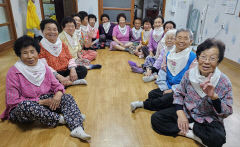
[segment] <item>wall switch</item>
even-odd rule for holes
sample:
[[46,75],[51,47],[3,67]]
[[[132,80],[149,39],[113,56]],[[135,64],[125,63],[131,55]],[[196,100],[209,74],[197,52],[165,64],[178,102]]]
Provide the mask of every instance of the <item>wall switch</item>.
[[221,26],[221,29],[224,29],[225,27],[223,23]]

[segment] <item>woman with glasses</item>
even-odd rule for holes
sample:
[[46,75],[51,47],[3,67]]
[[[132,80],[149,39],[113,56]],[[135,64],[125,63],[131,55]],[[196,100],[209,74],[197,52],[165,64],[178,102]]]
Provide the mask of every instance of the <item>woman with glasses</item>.
[[173,90],[177,87],[181,80],[184,74],[190,67],[193,62],[194,64],[194,62],[196,58],[196,54],[191,50],[190,46],[192,42],[193,38],[192,32],[189,30],[181,29],[176,32],[175,41],[175,47],[169,51],[166,55],[165,62],[167,66],[160,69],[156,83],[158,86],[158,88],[153,90],[148,93],[148,98],[144,101],[135,101],[131,103],[131,111],[133,112],[138,108],[142,108],[153,111],[158,111],[160,110],[171,106],[173,101]]
[[181,135],[186,137],[191,138],[207,146],[216,147],[221,147],[226,141],[226,134],[223,122],[223,119],[227,117],[232,114],[233,110],[232,109],[233,100],[232,91],[232,86],[230,81],[226,75],[220,71],[217,67],[220,64],[224,57],[225,45],[220,41],[213,39],[208,39],[198,46],[196,54],[197,54],[198,65],[194,67],[187,71],[181,81],[180,85],[174,91],[174,96],[173,106],[159,111],[153,114],[151,118],[152,127],[157,133],[165,135],[174,136]]

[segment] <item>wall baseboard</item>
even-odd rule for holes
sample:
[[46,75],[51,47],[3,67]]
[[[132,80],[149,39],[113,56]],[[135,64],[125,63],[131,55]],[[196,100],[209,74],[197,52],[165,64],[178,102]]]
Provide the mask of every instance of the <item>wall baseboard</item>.
[[238,63],[227,58],[224,58],[223,61],[224,62],[227,64],[229,64],[233,66],[235,68],[240,70],[240,63]]

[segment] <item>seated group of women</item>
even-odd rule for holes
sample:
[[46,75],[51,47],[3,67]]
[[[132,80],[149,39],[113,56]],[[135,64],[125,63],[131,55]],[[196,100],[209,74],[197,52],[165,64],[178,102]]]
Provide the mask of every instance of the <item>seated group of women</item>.
[[80,84],[87,84],[87,82],[84,78],[86,77],[88,69],[98,69],[102,67],[99,64],[95,65],[89,63],[96,58],[97,54],[96,50],[88,50],[85,48],[91,46],[93,35],[92,30],[85,36],[82,31],[77,30],[79,26],[79,22],[73,19],[79,19],[86,14],[79,14],[69,17],[64,18],[61,25],[63,30],[59,35],[59,30],[58,23],[51,19],[46,19],[41,21],[40,26],[43,36],[42,40],[39,42],[25,35],[16,40],[14,46],[14,51],[20,60],[16,62],[16,64],[9,69],[6,79],[6,110],[1,114],[0,118],[22,123],[29,122],[38,121],[42,124],[49,126],[54,127],[60,124],[67,124],[67,125],[71,131],[70,135],[84,140],[88,140],[92,137],[84,132],[83,123],[85,116],[80,111],[73,97],[69,94],[65,94],[65,87]]
[[144,19],[143,24],[139,18],[134,19],[134,29],[126,25],[126,16],[120,13],[117,18],[118,25],[113,25],[109,21],[109,16],[105,14],[101,16],[102,23],[98,29],[94,27],[97,19],[93,15],[89,15],[82,11],[72,17],[65,17],[61,25],[63,30],[59,35],[59,29],[56,21],[48,19],[42,21],[40,27],[44,36],[40,43],[28,36],[24,36],[17,39],[14,45],[14,50],[16,54],[20,59],[16,64],[9,69],[6,79],[6,110],[1,114],[1,119],[8,119],[14,122],[18,122],[22,123],[27,122],[38,121],[45,125],[54,127],[60,124],[66,124],[71,131],[70,135],[84,140],[88,140],[92,137],[84,132],[83,123],[85,117],[80,111],[73,97],[69,94],[65,94],[65,87],[78,84],[87,84],[85,79],[88,69],[101,68],[101,65],[94,65],[89,63],[96,58],[97,53],[94,49],[104,46],[110,46],[110,50],[124,50],[145,59],[144,65],[140,66],[130,60],[129,63],[133,72],[144,73],[144,81],[151,81],[155,79],[158,88],[149,92],[148,97],[145,101],[136,101],[131,103],[131,111],[134,112],[138,108],[143,108],[149,110],[156,111],[151,118],[152,127],[157,133],[172,136],[182,135],[193,139],[207,146],[222,146],[226,141],[226,135],[223,122],[223,119],[232,114],[232,105],[233,103],[231,83],[227,76],[220,71],[217,67],[224,58],[225,45],[221,41],[211,38],[206,40],[199,45],[195,54],[190,47],[193,40],[193,34],[188,29],[183,29],[175,30],[176,26],[174,22],[168,21],[164,23],[164,19],[159,16],[154,21],[152,31],[152,21],[148,18]]

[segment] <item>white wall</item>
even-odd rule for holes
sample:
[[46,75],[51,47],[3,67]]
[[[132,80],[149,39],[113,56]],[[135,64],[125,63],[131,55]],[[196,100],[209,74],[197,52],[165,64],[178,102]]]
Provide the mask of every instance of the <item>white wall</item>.
[[[225,57],[236,62],[240,63],[240,52],[239,54],[240,48],[240,19],[238,15],[240,11],[240,3],[239,1],[234,15],[226,14],[225,15],[226,6],[224,1],[222,0],[205,0],[197,1],[199,0],[194,0],[194,7],[202,12],[208,5],[208,8],[206,12],[206,16],[205,23],[203,26],[203,30],[202,39],[199,31],[198,35],[199,39],[198,39],[200,44],[203,41],[207,38],[214,37],[216,36],[216,38],[222,40],[225,44],[226,46]],[[221,29],[222,28],[221,24],[225,28]],[[199,29],[201,24],[199,22]]]
[[[17,34],[17,37],[21,37],[23,35],[27,33],[26,24],[27,8],[27,0],[10,0],[12,8],[13,16],[16,30]],[[41,20],[41,12],[40,7],[39,0],[35,0],[35,7],[36,5],[38,15],[40,20]]]
[[[96,15],[97,19],[98,17],[98,0],[87,0],[89,1],[83,0],[78,0],[78,11],[85,11],[89,14],[93,14]],[[98,25],[98,22],[95,24]]]
[[[225,57],[236,62],[240,63],[240,52],[239,54],[240,48],[240,19],[238,15],[240,11],[240,2],[238,2],[235,13],[234,15],[225,14],[226,6],[226,1],[224,0],[171,0],[167,0],[166,3],[165,16],[165,20],[171,20],[175,22],[178,28],[186,28],[187,20],[188,20],[189,6],[192,5],[194,9],[199,9],[201,16],[201,20],[205,20],[205,23],[201,24],[201,21],[199,21],[198,31],[197,36],[198,44],[204,41],[205,39],[215,37],[223,41],[226,46]],[[203,17],[203,13],[208,6],[206,13],[206,18]],[[225,29],[221,29],[221,25],[223,25]],[[202,35],[200,32],[200,28],[202,28]],[[185,3],[184,5],[180,3]],[[174,6],[174,2],[176,2]]]
[[186,26],[188,18],[188,13],[190,5],[192,5],[193,1],[191,0],[166,0],[165,13],[165,21],[170,21],[170,20],[175,22],[177,27],[177,29],[184,28],[186,28]]

